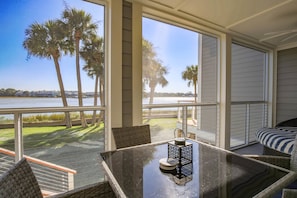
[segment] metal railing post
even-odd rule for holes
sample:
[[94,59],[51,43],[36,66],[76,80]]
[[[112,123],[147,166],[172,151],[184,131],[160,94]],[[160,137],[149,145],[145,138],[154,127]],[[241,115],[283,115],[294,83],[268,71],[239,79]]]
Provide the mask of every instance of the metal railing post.
[[183,106],[182,109],[183,113],[182,120],[182,130],[184,131],[186,138],[187,136],[187,106]]
[[68,173],[68,190],[70,190],[74,189],[74,174],[72,173]]
[[246,135],[245,140],[245,144],[248,144],[249,143],[249,139],[250,123],[250,105],[252,104],[246,104],[246,124],[245,131]]
[[23,130],[22,114],[20,113],[15,113],[14,116],[14,120],[15,138],[15,154],[16,152],[15,158],[15,162],[17,162],[21,160],[23,156],[24,149],[23,148],[23,143],[22,128]]

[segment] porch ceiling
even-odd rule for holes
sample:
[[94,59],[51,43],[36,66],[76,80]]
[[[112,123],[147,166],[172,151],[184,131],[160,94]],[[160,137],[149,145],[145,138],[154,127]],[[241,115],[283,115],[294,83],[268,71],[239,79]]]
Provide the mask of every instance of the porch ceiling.
[[238,34],[255,41],[260,42],[279,47],[292,46],[292,45],[297,46],[297,0],[135,0],[141,2],[149,7],[151,7],[193,20],[201,24],[206,25],[221,31]]

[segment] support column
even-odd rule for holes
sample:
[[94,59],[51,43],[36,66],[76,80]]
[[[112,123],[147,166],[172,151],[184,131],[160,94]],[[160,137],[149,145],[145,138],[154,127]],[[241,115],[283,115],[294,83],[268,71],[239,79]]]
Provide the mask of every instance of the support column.
[[117,1],[109,1],[107,7],[106,11],[107,23],[106,42],[107,46],[106,50],[106,74],[107,78],[106,95],[106,113],[105,111],[106,119],[105,133],[106,135],[106,149],[110,150],[115,148],[114,137],[113,139],[111,128],[114,127],[118,127],[122,126],[122,6],[123,2],[119,0]]
[[220,116],[220,128],[217,141],[217,145],[222,148],[227,150],[230,149],[230,134],[231,126],[230,128],[231,118],[231,54],[232,40],[230,35],[226,34],[221,36],[221,43],[220,47],[221,57],[220,61],[221,65],[220,70],[220,104],[219,108]]
[[133,53],[132,60],[132,97],[133,104],[132,108],[133,120],[133,125],[141,125],[143,121],[142,118],[142,63],[142,5],[136,2],[133,2],[132,12],[132,25],[133,29],[132,36],[132,55]]

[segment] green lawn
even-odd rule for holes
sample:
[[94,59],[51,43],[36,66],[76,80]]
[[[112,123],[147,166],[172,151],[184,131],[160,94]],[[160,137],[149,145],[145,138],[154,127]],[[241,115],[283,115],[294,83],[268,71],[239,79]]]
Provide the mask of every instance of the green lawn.
[[[66,128],[62,126],[44,127],[23,127],[23,136],[24,146],[27,150],[28,148],[45,147],[61,147],[66,144],[69,143],[82,141],[90,139],[98,139],[99,135],[102,134],[104,125],[102,124],[99,126],[90,126],[86,128],[82,128],[81,126],[74,126],[71,128]],[[0,129],[0,147],[10,149],[14,149],[14,129]]]
[[[42,148],[52,147],[57,148],[63,147],[66,143],[79,142],[89,140],[97,140],[103,136],[104,124],[99,125],[101,126],[90,126],[86,128],[82,128],[81,126],[74,126],[71,128],[66,128],[63,126],[37,127],[23,127],[23,134],[24,148],[28,149],[41,147]],[[161,119],[156,119],[144,120],[143,124],[150,124],[152,133],[155,131],[160,131],[164,129],[172,129],[176,128],[177,118],[163,118]],[[14,150],[14,129],[0,129],[0,147],[5,148],[10,150]]]
[[168,128],[175,128],[176,126],[177,119],[175,118],[163,118],[159,119],[151,119],[148,121],[149,120],[144,120],[143,123],[146,124],[150,124],[151,127],[153,127],[157,126],[163,128],[163,129]]

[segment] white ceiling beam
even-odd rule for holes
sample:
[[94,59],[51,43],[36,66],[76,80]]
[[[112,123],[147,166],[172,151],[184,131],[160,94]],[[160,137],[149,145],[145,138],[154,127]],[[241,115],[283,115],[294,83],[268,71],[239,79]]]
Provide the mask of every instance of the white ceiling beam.
[[267,37],[259,40],[261,42],[272,39],[278,37],[291,33],[289,32],[281,32],[283,33],[276,34],[272,36]]
[[173,9],[177,11],[184,5],[191,0],[180,0],[180,1]]
[[283,42],[291,39],[297,36],[297,33],[293,34],[281,40],[280,42]]
[[245,18],[234,23],[230,25],[226,26],[226,29],[229,29],[239,24],[247,21],[254,18],[264,14],[280,7],[292,2],[294,0],[288,0],[284,1],[281,3],[269,8],[255,14]]
[[[297,31],[297,29],[292,29],[294,30],[282,31],[278,32],[280,33],[275,32],[277,33],[272,32],[271,34],[269,33],[265,34],[267,35],[272,34],[274,34],[274,35],[261,39],[260,38],[260,42],[272,39],[278,37],[289,34],[294,33],[296,33]],[[290,39],[295,37],[296,35],[294,34],[290,36],[289,36],[284,39],[281,40],[281,42],[283,42]]]

